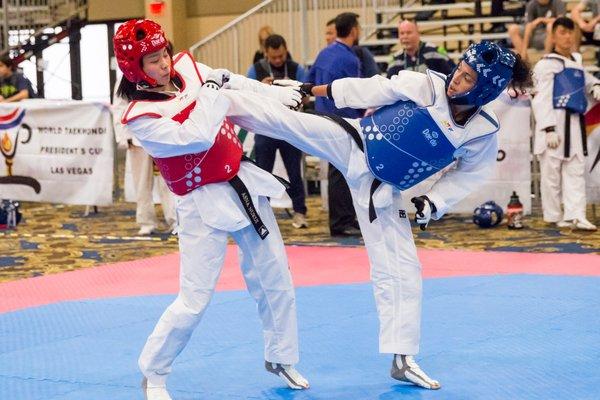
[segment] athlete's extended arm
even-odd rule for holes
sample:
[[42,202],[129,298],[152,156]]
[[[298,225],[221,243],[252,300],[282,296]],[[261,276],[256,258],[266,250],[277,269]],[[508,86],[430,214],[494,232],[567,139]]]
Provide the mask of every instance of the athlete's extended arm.
[[432,101],[432,92],[427,75],[411,71],[403,71],[390,79],[377,75],[370,78],[345,78],[337,80],[328,85],[321,85],[312,87],[311,94],[318,96],[325,96],[331,98],[335,103],[336,107],[341,108],[349,107],[361,109],[373,107],[379,107],[394,103],[400,100],[412,100],[421,105],[429,105]]

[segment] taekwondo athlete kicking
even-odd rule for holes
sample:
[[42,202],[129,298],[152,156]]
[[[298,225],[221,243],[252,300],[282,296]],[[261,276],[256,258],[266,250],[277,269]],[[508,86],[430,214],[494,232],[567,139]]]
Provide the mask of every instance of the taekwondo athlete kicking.
[[498,150],[496,134],[500,124],[488,104],[510,85],[517,90],[531,85],[531,72],[526,63],[510,51],[488,41],[469,46],[453,73],[447,76],[429,70],[425,73],[403,71],[389,79],[378,76],[366,79],[344,78],[327,85],[315,86],[284,81],[279,84],[293,86],[307,94],[330,97],[338,107],[378,108],[372,115],[358,119],[347,119],[294,112],[276,102],[245,91],[223,90],[223,95],[231,101],[228,116],[232,122],[258,134],[284,140],[305,152],[328,160],[342,172],[348,181],[370,262],[371,276],[380,324],[379,352],[393,354],[391,373],[393,378],[429,389],[440,389],[440,383],[427,375],[416,363],[414,357],[419,351],[422,290],[421,268],[409,221],[402,209],[402,192],[454,163],[454,167],[441,176],[427,193],[411,199],[416,208],[416,221],[424,230],[431,219],[439,219],[456,204],[482,184],[494,169]]

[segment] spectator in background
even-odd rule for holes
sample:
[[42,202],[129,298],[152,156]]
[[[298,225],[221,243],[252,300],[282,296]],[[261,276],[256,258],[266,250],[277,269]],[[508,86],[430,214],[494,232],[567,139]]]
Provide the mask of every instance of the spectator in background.
[[431,43],[427,43],[420,40],[420,34],[416,22],[404,20],[398,24],[399,43],[404,49],[400,52],[395,54],[388,68],[387,73],[388,78],[403,70],[410,70],[420,72],[424,72],[428,69],[448,75],[454,70],[455,65],[447,55],[446,50],[442,47],[438,47]]
[[522,58],[527,59],[528,55],[527,50],[531,47],[546,53],[550,51],[552,46],[551,39],[552,22],[559,16],[564,16],[566,12],[566,7],[562,0],[530,0],[527,5],[525,15],[526,25],[522,25],[512,24],[508,26],[508,34],[516,52],[520,54]]
[[[319,85],[328,84],[337,79],[348,77],[361,77],[361,68],[359,59],[351,48],[358,42],[360,34],[360,27],[357,14],[351,13],[342,13],[335,18],[336,39],[319,53],[308,75],[308,81]],[[359,236],[360,232],[352,200],[348,186],[342,174],[330,164],[328,172],[328,194],[330,231],[332,235]],[[363,115],[364,111],[351,108],[337,109],[332,99],[324,97],[318,97],[315,102],[315,111],[324,114],[331,114],[348,118],[358,118]]]
[[[136,211],[136,222],[139,227],[138,235],[146,236],[155,232],[159,224],[156,214],[153,197],[154,181],[154,162],[148,153],[142,148],[140,143],[127,128],[121,122],[120,118],[128,104],[126,100],[116,94],[119,82],[115,86],[115,94],[112,108],[114,117],[113,122],[116,142],[120,148],[127,149],[127,156],[130,161],[133,184],[135,189]],[[161,202],[165,222],[172,232],[176,234],[176,219],[174,198],[163,179],[157,180],[159,197]]]
[[325,32],[325,37],[326,45],[328,46],[334,42],[337,37],[337,32],[335,26],[335,17],[327,22]]
[[[365,47],[358,45],[358,38],[355,45],[352,48],[358,58],[361,65],[361,77],[368,78],[381,73],[372,53]],[[325,35],[326,44],[329,45],[337,38],[337,32],[335,26],[335,18],[328,21],[326,26]]]
[[[534,67],[535,89],[536,93],[532,101],[532,109],[536,120],[534,153],[538,156],[540,162],[542,207],[544,221],[554,223],[560,228],[573,228],[585,230],[596,230],[596,226],[586,219],[585,157],[587,152],[585,127],[583,117],[587,104],[586,93],[591,93],[596,101],[600,100],[600,81],[583,70],[581,54],[572,52],[575,25],[571,19],[561,16],[554,21],[552,31],[554,50],[539,61]],[[560,208],[563,203],[564,211]]]
[[[582,37],[578,37],[577,49],[582,41],[587,44],[591,44],[596,46],[600,46],[600,17],[599,13],[600,9],[600,0],[582,0],[573,8],[571,13],[572,19],[580,28]],[[588,8],[592,15],[592,17],[587,19],[581,14]]]
[[[294,211],[292,225],[296,228],[304,228],[308,227],[306,219],[307,208],[305,202],[305,191],[301,173],[302,157],[302,152],[285,141],[270,138],[260,135],[255,135],[255,156],[257,165],[268,172],[272,172],[277,150],[279,150],[288,175],[290,186],[287,191],[292,201]],[[254,79],[270,85],[274,79],[290,79],[305,82],[305,72],[303,67],[288,58],[288,51],[286,41],[282,36],[275,34],[268,37],[264,42],[265,57],[251,66],[247,73],[248,78]]]
[[264,58],[265,46],[265,42],[267,38],[275,33],[271,26],[265,25],[259,29],[258,33],[259,49],[255,52],[254,57],[252,63],[254,64]]
[[30,98],[35,97],[35,92],[34,92],[30,81],[20,72],[15,71],[12,60],[9,56],[6,55],[0,58],[0,102],[15,102]]

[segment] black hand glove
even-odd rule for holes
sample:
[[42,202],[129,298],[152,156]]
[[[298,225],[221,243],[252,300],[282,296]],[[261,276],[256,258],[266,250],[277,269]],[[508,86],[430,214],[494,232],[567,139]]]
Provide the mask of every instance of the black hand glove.
[[435,213],[437,210],[434,204],[427,196],[423,195],[424,196],[414,197],[410,201],[415,205],[416,211],[415,218],[415,222],[419,225],[421,230],[426,230],[428,224],[431,218],[432,213]]
[[303,83],[300,88],[301,94],[302,92],[303,97],[309,96],[313,96],[312,90],[314,86],[317,86],[313,83]]

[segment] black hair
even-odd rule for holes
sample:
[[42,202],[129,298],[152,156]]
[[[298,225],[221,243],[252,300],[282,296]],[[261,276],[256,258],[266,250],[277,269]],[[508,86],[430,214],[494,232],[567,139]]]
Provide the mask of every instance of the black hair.
[[[155,93],[162,96],[159,98],[154,98],[154,94],[149,94],[153,92],[143,91],[142,95],[137,88],[137,83],[131,82],[124,76],[123,76],[119,84],[117,91],[117,96],[121,97],[129,101],[139,99],[143,99],[139,96],[143,95],[145,99],[151,99],[147,97],[150,96],[154,100],[159,100],[163,99],[164,94]],[[167,51],[172,59],[173,55],[173,45],[169,40],[166,47]],[[140,67],[142,67],[142,59],[140,59]]]
[[566,29],[571,31],[575,30],[575,25],[573,20],[567,17],[561,16],[563,17],[560,17],[556,18],[552,25],[552,33],[554,33],[559,26],[563,26]]
[[282,46],[286,49],[287,49],[287,45],[285,40],[282,36],[277,34],[273,34],[273,35],[268,36],[266,40],[264,45],[265,49],[278,49]]
[[0,57],[0,62],[7,66],[11,71],[14,71],[14,68],[12,58],[7,54],[4,55]]
[[336,23],[336,18],[334,18],[330,19],[328,22],[327,20],[326,26],[328,26]]
[[521,57],[518,53],[515,53],[516,60],[513,69],[513,73],[509,87],[513,89],[517,94],[526,92],[525,90],[533,86],[533,80],[531,68],[528,62]]
[[335,24],[338,38],[345,38],[349,36],[353,28],[359,26],[358,19],[359,15],[351,12],[348,12],[339,14],[335,19]]

